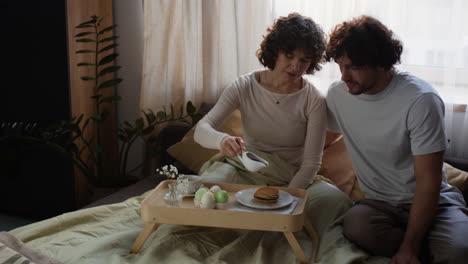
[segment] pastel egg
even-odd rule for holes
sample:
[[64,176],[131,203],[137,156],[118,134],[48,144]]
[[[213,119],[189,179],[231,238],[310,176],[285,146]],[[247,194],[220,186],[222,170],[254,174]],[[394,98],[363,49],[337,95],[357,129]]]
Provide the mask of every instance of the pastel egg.
[[215,193],[216,193],[222,189],[217,185],[213,185],[210,189],[210,191],[214,192]]
[[215,198],[216,203],[227,203],[228,201],[229,196],[227,191],[223,190],[221,190],[217,192],[216,191]]
[[213,193],[208,191],[204,194],[203,195],[201,200],[200,201],[200,207],[203,208],[214,208],[215,206],[215,199]]
[[213,193],[208,191],[209,192],[205,192],[202,197],[200,203],[200,208],[204,208],[211,209],[215,208],[215,199]]
[[197,190],[195,194],[194,200],[201,200],[203,195],[208,191],[206,188],[201,188]]

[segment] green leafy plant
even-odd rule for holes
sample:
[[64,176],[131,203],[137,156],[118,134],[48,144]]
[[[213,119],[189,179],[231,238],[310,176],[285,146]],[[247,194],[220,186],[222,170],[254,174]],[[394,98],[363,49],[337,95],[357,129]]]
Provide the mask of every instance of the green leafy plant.
[[[89,54],[85,61],[80,61],[77,66],[91,69],[90,73],[80,79],[91,84],[93,93],[90,99],[94,101],[94,113],[88,116],[81,114],[70,119],[61,121],[45,127],[38,127],[34,124],[28,123],[8,123],[0,127],[0,143],[14,139],[21,144],[44,144],[62,154],[70,157],[74,164],[92,184],[98,187],[127,185],[137,179],[130,174],[143,165],[141,163],[131,170],[127,169],[129,152],[137,139],[141,138],[145,142],[146,150],[151,156],[155,153],[154,149],[158,148],[159,140],[158,135],[154,133],[156,126],[169,122],[181,122],[191,126],[195,125],[201,117],[197,110],[190,101],[180,108],[176,113],[172,104],[168,112],[165,108],[155,113],[151,110],[142,111],[142,117],[137,118],[134,122],[123,122],[118,129],[118,139],[120,143],[119,152],[119,175],[115,175],[114,182],[106,182],[103,176],[102,155],[106,154],[106,150],[101,145],[101,125],[111,113],[110,104],[115,103],[122,99],[118,96],[105,96],[104,89],[115,89],[117,84],[123,81],[119,78],[109,77],[111,73],[117,73],[120,68],[113,63],[119,55],[111,50],[118,45],[112,42],[119,38],[113,35],[115,25],[104,27],[102,25],[103,19],[93,15],[90,20],[80,24],[75,28],[84,30],[75,35],[76,41],[87,44],[85,48],[77,50],[75,54]],[[0,151],[0,157],[2,161],[9,162],[11,154],[10,147],[7,151]]]
[[148,151],[151,155],[151,149],[154,149],[158,147],[159,139],[153,132],[158,125],[173,121],[184,123],[190,126],[194,126],[198,122],[201,117],[190,100],[186,105],[185,110],[181,105],[179,112],[175,113],[172,104],[168,113],[163,106],[163,110],[159,111],[156,114],[150,109],[141,113],[145,116],[135,120],[134,124],[126,122],[120,125],[118,135],[120,142],[119,154],[120,174],[123,175],[129,175],[136,170],[141,167],[143,163],[141,163],[131,170],[127,170],[128,158],[128,154],[133,144],[137,138],[142,138],[144,141]]
[[[95,104],[95,113],[88,118],[84,118],[83,114],[77,118],[73,118],[71,123],[62,124],[72,135],[73,143],[69,144],[67,150],[71,152],[75,163],[86,176],[96,185],[107,185],[101,181],[103,173],[102,156],[106,150],[101,147],[101,124],[110,115],[110,110],[106,106],[121,100],[121,96],[104,96],[103,89],[115,89],[117,84],[123,81],[119,78],[105,78],[112,73],[117,73],[121,67],[115,65],[115,59],[120,55],[112,50],[119,45],[114,42],[119,38],[113,34],[116,25],[102,27],[103,18],[92,16],[90,20],[80,24],[75,28],[84,30],[76,35],[76,42],[89,44],[89,48],[77,50],[75,54],[93,54],[92,59],[87,61],[79,62],[77,66],[91,68],[94,74],[82,76],[81,80],[93,83],[93,94],[91,98]],[[192,103],[187,102],[185,110],[182,105],[179,112],[175,113],[172,104],[169,112],[164,109],[154,114],[152,110],[142,111],[143,117],[136,119],[133,124],[125,122],[119,126],[118,137],[120,142],[119,153],[119,176],[114,178],[120,179],[119,184],[125,184],[134,179],[130,174],[143,164],[140,164],[131,170],[127,170],[129,152],[137,138],[142,138],[147,146],[157,145],[157,135],[153,135],[156,126],[171,121],[183,122],[192,126],[201,118]],[[90,121],[94,123],[95,133],[87,138],[84,132],[89,126]],[[88,160],[84,158],[85,149],[89,153]],[[81,141],[81,149],[77,146],[76,141]]]
[[[80,77],[83,81],[92,83],[92,94],[91,99],[94,100],[94,112],[89,118],[85,118],[83,125],[80,128],[80,123],[84,117],[82,113],[76,120],[76,133],[81,143],[81,148],[74,153],[80,167],[92,179],[94,183],[98,183],[104,173],[102,161],[103,150],[101,136],[102,124],[111,112],[108,104],[120,101],[121,97],[117,95],[105,96],[104,89],[114,89],[113,95],[115,93],[116,85],[122,82],[122,78],[115,78],[112,74],[117,72],[122,67],[115,65],[115,60],[120,55],[113,50],[119,45],[114,42],[119,38],[114,35],[115,24],[108,26],[103,26],[102,23],[104,18],[92,15],[90,20],[79,24],[76,28],[83,31],[75,35],[77,43],[87,44],[86,48],[77,50],[75,54],[91,54],[87,60],[78,63],[77,67],[86,67],[91,69],[91,74]],[[83,132],[89,124],[90,120],[93,122],[94,133],[87,138]],[[83,153],[89,154],[87,162],[83,158]],[[109,80],[108,76],[113,76]],[[83,152],[86,148],[87,152]],[[90,172],[94,169],[93,173]]]

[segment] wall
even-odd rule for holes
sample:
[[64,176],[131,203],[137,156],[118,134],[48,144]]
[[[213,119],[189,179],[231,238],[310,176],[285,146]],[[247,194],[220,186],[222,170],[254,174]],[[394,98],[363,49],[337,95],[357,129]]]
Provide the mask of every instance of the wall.
[[[118,74],[123,81],[118,88],[118,94],[124,99],[118,105],[118,120],[119,124],[125,121],[133,122],[140,116],[139,100],[142,75],[143,43],[143,13],[142,0],[114,0],[114,21],[117,25],[116,32],[119,37],[117,51],[120,55],[117,60],[117,64],[122,67]],[[143,159],[143,146],[142,142],[136,141],[129,155],[129,169],[133,168],[139,164]],[[138,177],[138,170],[136,175]]]

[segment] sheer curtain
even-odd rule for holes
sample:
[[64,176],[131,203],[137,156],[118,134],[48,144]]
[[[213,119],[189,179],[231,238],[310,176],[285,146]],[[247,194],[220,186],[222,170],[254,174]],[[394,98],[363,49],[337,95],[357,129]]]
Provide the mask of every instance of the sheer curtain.
[[245,74],[261,66],[255,55],[265,30],[273,19],[271,1],[259,1],[239,0],[235,1],[201,0],[144,0],[144,51],[142,83],[140,108],[158,110],[164,105],[168,106],[172,102],[176,107],[190,100],[197,105],[203,102],[214,103],[217,99],[225,86],[241,74]]
[[[140,108],[158,110],[164,105],[173,104],[177,107],[189,99],[197,105],[203,102],[214,103],[226,85],[241,74],[245,74],[261,66],[255,56],[265,30],[277,17],[295,11],[311,17],[322,26],[325,32],[329,33],[336,24],[362,14],[371,15],[379,19],[394,31],[404,45],[402,64],[396,67],[401,70],[410,72],[430,82],[439,92],[446,103],[446,121],[447,133],[451,143],[446,155],[450,157],[468,158],[468,116],[460,104],[468,104],[468,25],[468,17],[464,13],[468,8],[468,1],[459,0],[303,0],[144,0],[144,51],[142,84],[140,100]],[[328,63],[315,76],[308,76],[317,87],[325,91],[332,82],[340,78],[339,71],[334,63]]]
[[[274,16],[282,16],[294,11],[309,16],[322,26],[325,32],[329,33],[336,24],[354,17],[364,14],[376,17],[389,27],[403,43],[404,47],[401,64],[396,67],[403,71],[407,71],[426,80],[436,88],[446,103],[446,124],[447,134],[450,141],[450,146],[446,153],[447,157],[468,159],[468,117],[465,106],[468,102],[468,17],[465,13],[468,9],[468,1],[458,0],[352,0],[347,1],[337,0],[274,0],[273,4]],[[334,63],[328,63],[323,69],[314,76],[308,76],[314,84],[325,92],[331,82],[340,78],[339,70]]]

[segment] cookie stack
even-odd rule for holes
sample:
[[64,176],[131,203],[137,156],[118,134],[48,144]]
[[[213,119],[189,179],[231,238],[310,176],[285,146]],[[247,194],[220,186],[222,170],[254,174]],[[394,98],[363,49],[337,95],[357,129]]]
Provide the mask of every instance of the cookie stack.
[[256,202],[272,204],[277,202],[279,197],[279,191],[277,188],[266,186],[268,187],[262,187],[256,190],[254,194],[254,199]]

